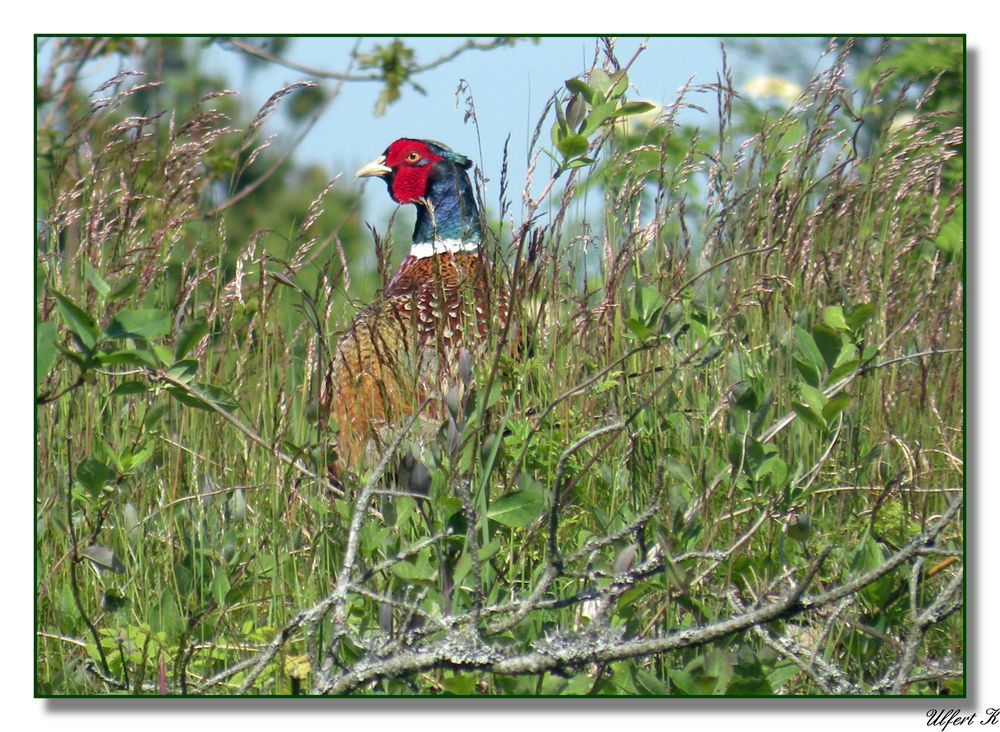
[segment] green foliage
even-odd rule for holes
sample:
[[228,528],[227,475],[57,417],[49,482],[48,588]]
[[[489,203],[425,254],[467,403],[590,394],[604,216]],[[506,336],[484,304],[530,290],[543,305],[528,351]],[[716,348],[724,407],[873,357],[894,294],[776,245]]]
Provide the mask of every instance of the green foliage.
[[[273,152],[222,130],[253,118],[226,95],[200,102],[214,80],[197,73],[196,45],[178,38],[93,46],[74,38],[61,52],[137,53],[168,70],[164,86],[139,89],[122,79],[107,92],[115,102],[93,113],[75,88],[62,126],[40,129],[37,329],[37,690],[41,693],[229,693],[294,694],[310,691],[327,650],[337,669],[444,636],[443,619],[481,611],[480,637],[506,651],[542,648],[553,657],[571,635],[600,643],[686,634],[777,597],[827,550],[810,592],[841,585],[874,569],[920,534],[962,482],[962,206],[947,169],[961,138],[935,114],[918,112],[905,133],[886,119],[863,157],[850,146],[856,120],[835,95],[813,94],[807,109],[765,114],[713,87],[719,117],[697,134],[629,97],[627,73],[613,62],[569,80],[551,115],[553,174],[563,184],[534,240],[496,243],[513,300],[515,348],[491,331],[486,355],[461,365],[444,399],[407,433],[384,476],[374,471],[398,425],[373,440],[370,453],[332,485],[324,478],[336,455],[336,437],[313,419],[331,337],[350,319],[331,231],[352,263],[363,245],[355,195],[326,186],[331,176],[319,168],[271,168]],[[813,667],[829,663],[866,694],[895,667],[910,618],[911,561],[871,583],[834,613],[789,614],[752,630],[661,654],[522,675],[491,674],[470,663],[372,680],[354,694],[748,695],[828,693]],[[378,490],[359,524],[352,591],[342,605],[344,635],[335,637],[333,612],[306,628],[299,613],[331,597],[339,582],[359,492],[371,477]],[[944,560],[928,555],[916,590],[923,608],[960,572],[961,530],[948,529],[939,541]],[[419,69],[411,49],[399,41],[374,49],[364,66],[385,78],[387,105]],[[954,612],[932,627],[919,651],[931,661],[961,657],[962,616]],[[485,630],[509,603],[525,602],[558,562],[563,568],[538,597],[545,602],[492,635]],[[907,687],[919,695],[961,690],[956,678],[939,677]],[[865,72],[849,83],[844,59],[814,84],[870,84]],[[255,671],[241,662],[281,637],[280,650]],[[370,298],[377,276],[351,280],[351,296]],[[806,665],[775,651],[774,637],[795,642]],[[310,90],[293,116],[308,115],[326,100]],[[120,125],[140,114],[145,138]],[[177,176],[181,148],[194,156]],[[59,97],[39,88],[42,105]]]

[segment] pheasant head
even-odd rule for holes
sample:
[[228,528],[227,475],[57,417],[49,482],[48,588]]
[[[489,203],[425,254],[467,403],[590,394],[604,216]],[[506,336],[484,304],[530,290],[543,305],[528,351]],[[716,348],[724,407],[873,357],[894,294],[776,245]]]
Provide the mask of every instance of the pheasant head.
[[386,182],[390,196],[399,204],[412,204],[418,209],[410,254],[418,259],[436,254],[477,251],[481,239],[481,219],[467,170],[471,167],[471,160],[439,143],[426,140],[403,138],[394,142],[378,157],[358,170],[357,177],[380,177]]

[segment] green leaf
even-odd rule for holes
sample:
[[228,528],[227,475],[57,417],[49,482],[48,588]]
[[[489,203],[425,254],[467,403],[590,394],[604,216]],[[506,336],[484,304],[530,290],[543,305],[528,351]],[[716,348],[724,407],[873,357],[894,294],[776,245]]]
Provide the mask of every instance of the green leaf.
[[91,285],[102,297],[107,298],[111,292],[111,287],[93,268],[88,261],[84,261],[84,267],[85,277]]
[[556,147],[565,159],[569,159],[581,155],[587,151],[589,143],[585,136],[577,134],[571,134],[561,139],[556,143]]
[[91,561],[94,565],[100,569],[107,570],[117,573],[122,573],[125,569],[121,563],[115,556],[111,549],[97,544],[92,544],[80,550],[80,555]]
[[65,323],[76,339],[82,350],[88,352],[92,351],[97,341],[98,330],[93,319],[70,300],[57,292],[52,293],[56,300],[57,308]]
[[820,390],[806,384],[799,384],[799,394],[803,401],[815,414],[820,415],[827,402],[826,398]]
[[639,340],[644,341],[654,334],[654,329],[649,327],[639,320],[635,318],[627,318],[624,323],[629,332]]
[[114,481],[116,477],[115,473],[105,464],[91,457],[87,457],[80,461],[75,472],[76,479],[83,487],[93,494],[98,493],[106,485]]
[[823,362],[827,368],[832,368],[835,363],[843,345],[845,336],[833,329],[822,323],[818,323],[813,328],[813,338],[822,356]]
[[392,566],[392,573],[399,578],[407,582],[413,583],[433,580],[436,574],[436,571],[425,558],[419,558],[397,563]]
[[150,440],[142,443],[138,449],[131,453],[125,453],[122,457],[123,468],[128,471],[133,471],[143,464],[153,456],[155,449],[155,445]]
[[54,323],[45,321],[37,324],[36,329],[35,368],[35,376],[36,388],[45,379],[54,364],[58,350],[56,338],[56,329]]
[[149,339],[165,336],[170,332],[171,324],[170,315],[168,311],[157,309],[141,309],[137,310],[122,310],[117,313],[106,331],[107,336],[112,339],[132,338]]
[[156,358],[162,366],[171,366],[175,361],[172,350],[160,344],[151,344],[151,349]]
[[185,357],[192,347],[198,343],[208,330],[207,321],[205,317],[200,316],[189,320],[184,323],[177,334],[174,344],[174,356],[175,360],[179,361]]
[[851,402],[851,397],[847,394],[842,392],[830,398],[822,410],[822,415],[828,424],[832,422],[834,418],[848,407]]
[[801,669],[797,664],[787,664],[785,665],[777,666],[772,672],[767,675],[767,681],[773,690],[780,690],[783,685],[795,677],[800,673]]
[[783,487],[787,480],[788,474],[787,464],[779,457],[773,456],[763,461],[756,472],[755,478],[759,479],[769,475],[771,484],[775,488]]
[[114,396],[123,396],[135,394],[142,394],[148,392],[148,387],[142,382],[131,380],[127,380],[118,384],[108,395],[109,397]]
[[591,71],[588,76],[588,81],[590,86],[595,92],[599,93],[604,97],[611,88],[612,81],[610,76],[602,69],[597,68]]
[[819,369],[823,369],[824,361],[822,355],[813,337],[810,333],[797,324],[794,328],[794,335],[798,353],[803,362]]
[[111,301],[115,301],[123,299],[129,296],[135,290],[138,283],[138,274],[131,274],[118,281],[109,294],[107,299]]
[[625,70],[621,70],[611,77],[612,86],[607,96],[610,99],[624,95],[628,88],[628,77]]
[[96,360],[101,367],[125,365],[141,367],[148,367],[154,369],[159,367],[159,363],[151,353],[146,349],[124,349],[108,352],[97,353]]
[[615,108],[612,102],[598,101],[599,94],[595,94],[595,103],[587,117],[583,127],[580,131],[580,135],[588,136],[600,127],[613,113]]
[[664,695],[668,693],[666,687],[662,681],[649,672],[639,667],[634,667],[633,678],[637,690],[642,694],[659,695]]
[[842,364],[838,358],[838,363],[830,372],[827,383],[832,384],[836,383],[846,376],[853,373],[858,367],[860,362],[857,358],[850,360],[846,360]]
[[154,631],[164,633],[169,641],[173,642],[177,640],[185,628],[186,624],[181,615],[171,589],[166,588],[161,591],[158,603],[147,609],[150,625]]
[[209,411],[215,411],[213,405],[227,412],[231,412],[239,408],[238,404],[230,394],[221,388],[198,382],[193,382],[187,385],[187,389],[168,385],[167,391],[176,399],[184,405]]
[[540,515],[544,508],[544,499],[541,493],[530,491],[515,491],[500,498],[491,505],[487,513],[488,518],[509,528],[518,528],[528,525]]
[[655,109],[656,105],[646,101],[630,101],[623,104],[612,112],[607,118],[610,119],[641,114],[646,113]]
[[861,331],[864,326],[875,314],[875,308],[871,305],[866,303],[862,303],[849,308],[845,316],[846,323],[855,337],[859,336]]
[[839,306],[829,306],[824,309],[822,317],[824,323],[835,331],[846,332],[850,330],[844,314],[843,308]]
[[225,568],[220,566],[215,568],[213,578],[211,589],[212,595],[218,605],[225,606],[227,595],[231,587]]
[[954,256],[961,252],[964,245],[964,207],[960,204],[955,210],[950,219],[941,228],[937,236],[934,240],[934,244],[938,249],[947,254]]
[[793,357],[793,362],[800,374],[807,383],[817,388],[820,383],[820,370],[818,366],[807,362],[798,357]]
[[198,366],[198,361],[191,359],[178,361],[166,371],[166,376],[186,384],[190,382],[196,374]]
[[475,675],[470,674],[468,675],[446,676],[440,682],[445,691],[451,694],[465,696],[470,696],[476,693],[476,679]]
[[570,91],[581,95],[588,103],[592,102],[594,95],[594,89],[588,84],[581,79],[575,77],[565,81],[566,88]]
[[797,403],[792,403],[792,409],[797,415],[806,422],[825,432],[828,427],[823,419],[810,410],[808,406]]

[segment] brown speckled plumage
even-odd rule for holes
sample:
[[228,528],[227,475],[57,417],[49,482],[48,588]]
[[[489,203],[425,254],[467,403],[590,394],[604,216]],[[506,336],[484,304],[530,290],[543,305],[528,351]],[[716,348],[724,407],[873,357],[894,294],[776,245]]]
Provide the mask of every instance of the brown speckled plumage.
[[[433,399],[453,381],[457,354],[462,347],[478,355],[491,318],[504,322],[508,303],[502,287],[499,296],[491,301],[488,272],[477,253],[440,254],[419,259],[407,255],[390,281],[380,299],[359,313],[338,340],[335,353],[328,369],[321,398],[322,409],[339,431],[336,440],[339,461],[353,466],[362,453],[366,442],[383,426],[397,423],[425,398]],[[426,414],[434,417],[440,410],[433,400]]]

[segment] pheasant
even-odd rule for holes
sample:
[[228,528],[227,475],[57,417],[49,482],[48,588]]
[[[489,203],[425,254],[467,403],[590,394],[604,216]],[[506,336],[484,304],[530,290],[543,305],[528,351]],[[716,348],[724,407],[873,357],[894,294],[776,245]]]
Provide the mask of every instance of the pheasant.
[[371,437],[376,437],[380,428],[397,423],[425,399],[431,399],[431,417],[440,408],[441,396],[454,372],[462,349],[474,353],[480,349],[491,320],[502,323],[507,314],[506,289],[495,288],[486,260],[478,255],[482,238],[482,222],[467,171],[472,161],[437,142],[405,138],[394,141],[383,154],[357,171],[356,177],[380,177],[386,182],[390,196],[399,204],[414,204],[417,216],[410,250],[376,301],[359,312],[337,341],[321,390],[321,411],[337,427],[336,447],[340,466],[355,466]]

